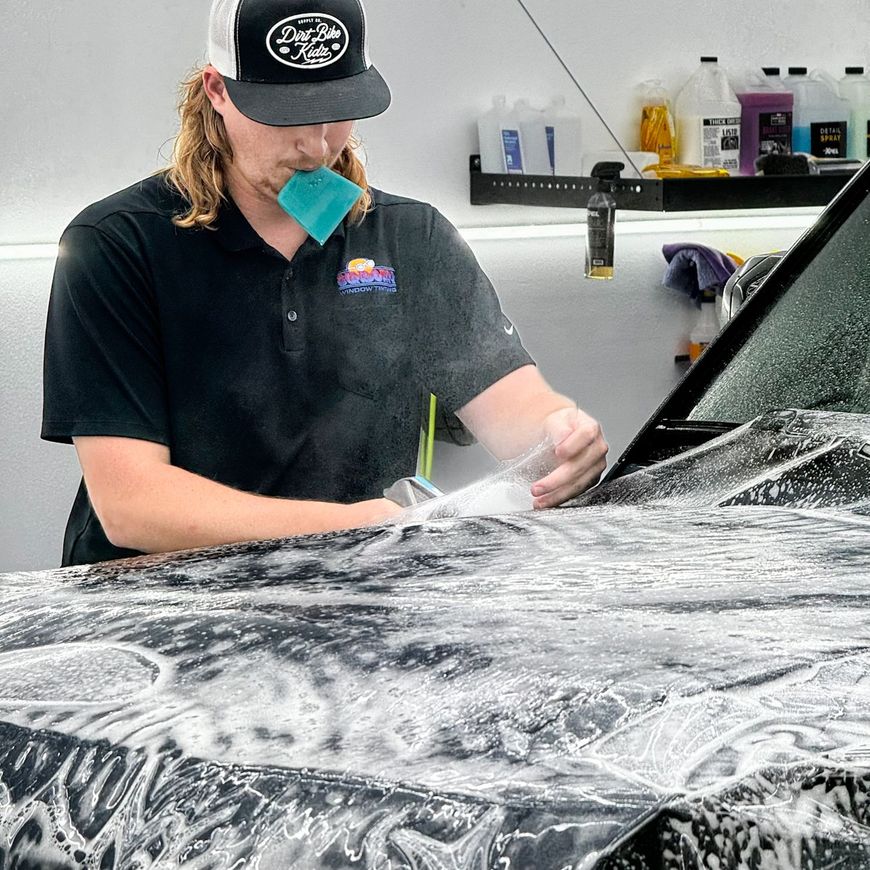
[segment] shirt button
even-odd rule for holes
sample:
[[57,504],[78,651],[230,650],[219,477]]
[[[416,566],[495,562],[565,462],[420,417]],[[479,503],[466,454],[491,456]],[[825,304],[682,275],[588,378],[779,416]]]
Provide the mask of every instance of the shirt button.
[[294,322],[298,319],[298,315],[295,310],[291,310],[287,312],[287,318],[290,323]]

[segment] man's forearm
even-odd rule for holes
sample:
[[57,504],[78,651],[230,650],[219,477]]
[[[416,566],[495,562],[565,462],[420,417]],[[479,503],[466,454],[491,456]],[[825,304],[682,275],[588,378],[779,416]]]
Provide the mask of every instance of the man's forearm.
[[519,456],[540,443],[549,436],[543,423],[555,412],[564,409],[576,409],[576,403],[554,391],[525,397],[512,408],[505,408],[500,416],[497,427],[489,430],[482,440],[489,451],[499,460],[508,460]]
[[333,503],[275,498],[242,492],[170,465],[164,465],[151,470],[139,480],[132,479],[124,489],[104,498],[96,510],[110,541],[117,546],[149,553],[173,551],[253,540],[285,537],[354,527],[385,519],[392,511],[388,503],[378,500],[347,505]]
[[573,401],[553,391],[541,377],[534,366],[526,366],[510,374],[486,390],[458,411],[458,416],[488,450],[499,460],[515,458],[542,441],[548,435],[543,422],[554,412],[567,408],[577,408]]

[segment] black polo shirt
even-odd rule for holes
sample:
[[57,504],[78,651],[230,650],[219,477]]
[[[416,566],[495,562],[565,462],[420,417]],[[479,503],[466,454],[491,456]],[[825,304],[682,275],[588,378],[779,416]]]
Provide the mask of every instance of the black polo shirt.
[[[431,391],[453,412],[497,380],[531,361],[474,257],[454,227],[430,205],[373,191],[374,208],[359,225],[342,224],[322,247],[309,237],[290,262],[262,240],[231,201],[221,210],[216,229],[178,229],[170,218],[186,210],[185,200],[160,176],[154,176],[85,209],[63,233],[51,292],[45,349],[43,439],[65,443],[84,435],[126,436],[168,445],[173,465],[238,489],[266,495],[347,503],[381,496],[386,485],[415,471],[422,397]],[[79,564],[132,555],[108,542],[81,484],[64,538],[63,564]]]

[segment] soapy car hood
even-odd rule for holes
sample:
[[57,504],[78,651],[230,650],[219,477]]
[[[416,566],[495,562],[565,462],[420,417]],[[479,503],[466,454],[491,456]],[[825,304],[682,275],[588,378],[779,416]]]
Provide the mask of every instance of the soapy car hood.
[[[682,867],[685,856],[735,867],[738,859],[789,868],[823,858],[868,867],[866,796],[870,780],[870,522],[860,512],[763,504],[676,503],[675,485],[663,504],[652,497],[552,511],[378,528],[62,570],[0,576],[0,864],[61,867],[234,866],[440,870],[447,868]],[[790,461],[833,440],[830,417],[799,439],[793,413],[790,436],[767,420],[743,431],[759,455],[792,438]],[[698,466],[732,455],[734,435],[659,473],[659,483],[698,476]],[[649,474],[614,481],[614,488],[649,487]],[[856,447],[863,421],[854,420],[843,442]],[[741,483],[731,476],[724,488],[733,495]]]

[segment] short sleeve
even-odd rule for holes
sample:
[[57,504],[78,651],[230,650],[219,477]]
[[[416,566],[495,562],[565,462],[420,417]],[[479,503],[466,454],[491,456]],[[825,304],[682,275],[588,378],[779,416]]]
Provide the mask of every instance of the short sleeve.
[[131,437],[169,444],[166,399],[158,314],[146,261],[133,243],[95,226],[71,225],[63,235],[53,280],[46,329],[44,360],[42,439],[68,443],[77,435],[109,435]]
[[416,332],[418,348],[416,356],[420,369],[419,376],[423,384],[453,411],[458,410],[488,387],[516,369],[534,362],[524,347],[516,328],[504,314],[494,288],[465,241],[454,226],[438,212],[433,210],[430,242],[428,247],[425,291],[422,295]]

